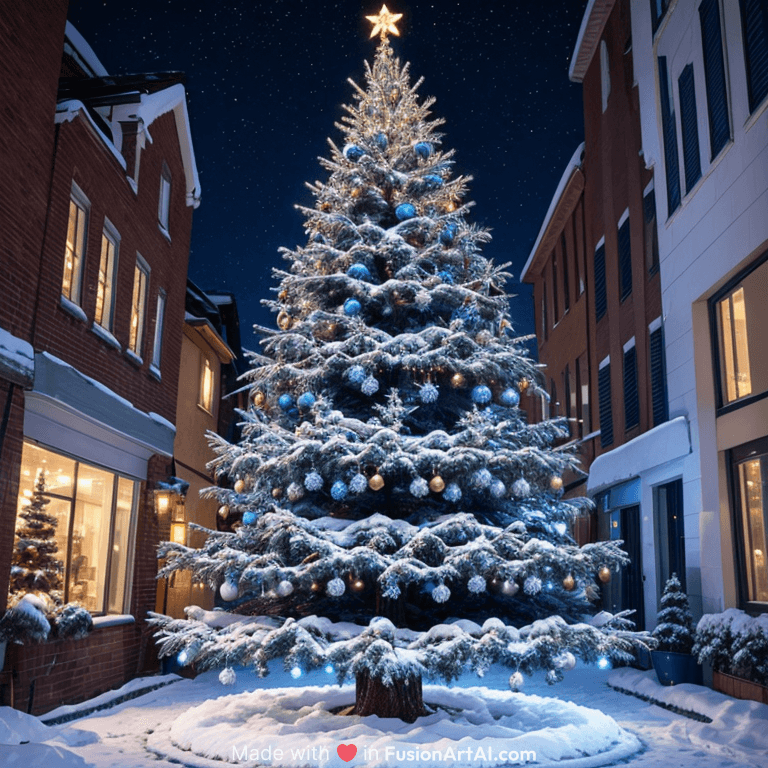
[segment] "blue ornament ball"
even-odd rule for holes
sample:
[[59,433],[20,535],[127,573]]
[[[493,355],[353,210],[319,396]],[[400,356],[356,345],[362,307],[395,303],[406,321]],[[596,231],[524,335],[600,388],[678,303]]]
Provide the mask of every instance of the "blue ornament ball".
[[353,144],[349,144],[344,147],[343,152],[345,158],[352,162],[356,162],[366,153],[360,146]]
[[438,387],[431,383],[427,383],[422,386],[419,393],[420,400],[426,404],[430,404],[436,402],[439,394]]
[[428,483],[425,479],[418,477],[411,482],[409,490],[412,495],[418,498],[422,498],[429,495],[429,487]]
[[440,242],[444,245],[448,246],[452,244],[455,238],[456,233],[457,229],[456,225],[451,223],[446,225],[441,231],[439,236]]
[[493,478],[489,470],[485,468],[482,468],[474,473],[472,480],[474,485],[479,488],[487,488],[492,482]]
[[383,151],[387,148],[388,144],[388,139],[386,135],[381,131],[376,137],[375,141],[378,148]]
[[423,180],[426,185],[428,189],[432,190],[439,189],[443,184],[443,179],[439,176],[435,174],[430,174],[423,177]]
[[313,407],[316,401],[314,394],[310,392],[303,392],[299,397],[297,401],[298,407],[302,409],[309,409]]
[[358,365],[353,365],[349,370],[347,375],[350,383],[358,385],[362,383],[366,378],[366,374],[365,370],[362,366]]
[[359,301],[355,298],[349,298],[344,302],[343,309],[345,314],[350,317],[356,317],[360,312],[362,307]]
[[451,321],[461,320],[465,329],[469,330],[473,330],[480,324],[481,320],[477,307],[472,304],[467,304],[455,309],[451,316]]
[[255,512],[250,511],[246,511],[242,517],[242,521],[244,525],[251,525],[256,522],[257,517]]
[[360,473],[354,475],[350,482],[349,487],[350,491],[356,494],[364,492],[368,487],[368,478],[364,475]]
[[509,407],[514,407],[518,405],[520,401],[520,396],[518,391],[513,388],[508,388],[501,393],[500,400],[503,405]]
[[426,159],[430,157],[432,153],[433,149],[432,145],[428,142],[420,141],[415,144],[414,149],[417,156],[422,159]]
[[322,488],[324,482],[322,476],[316,472],[311,472],[306,475],[304,482],[305,488],[311,492],[318,491]]
[[403,221],[412,218],[416,215],[416,209],[412,204],[408,203],[402,203],[395,208],[395,214],[398,220]]
[[490,489],[491,495],[495,498],[503,498],[506,493],[506,487],[502,480],[496,479],[491,484]]
[[344,499],[348,494],[349,490],[347,484],[342,481],[335,481],[331,488],[331,495],[334,500],[340,501]]
[[492,398],[492,393],[489,387],[485,385],[477,385],[472,389],[471,398],[473,402],[480,405],[484,405],[490,402]]
[[379,389],[379,383],[376,378],[371,375],[366,378],[363,382],[361,386],[361,390],[365,395],[370,396],[374,395]]
[[294,401],[291,395],[286,393],[280,396],[278,400],[278,404],[280,408],[284,411],[288,411],[293,407]]
[[361,280],[367,281],[371,279],[371,274],[367,266],[361,263],[355,263],[349,267],[346,274],[351,278]]
[[449,501],[454,503],[459,501],[462,497],[462,493],[460,487],[455,483],[449,483],[446,487],[443,493],[443,497]]
[[446,270],[441,270],[443,271],[438,272],[438,276],[443,283],[450,285],[454,285],[454,276],[450,271]]

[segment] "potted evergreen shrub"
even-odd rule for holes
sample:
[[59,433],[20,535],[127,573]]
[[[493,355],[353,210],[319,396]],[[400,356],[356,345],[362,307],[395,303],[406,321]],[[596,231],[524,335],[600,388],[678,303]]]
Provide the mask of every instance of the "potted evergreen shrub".
[[657,641],[657,649],[651,652],[653,665],[660,683],[664,685],[673,685],[681,683],[702,684],[701,668],[698,664],[697,659],[692,653],[695,637],[693,621],[687,596],[682,589],[679,579],[674,573],[666,584],[661,600],[661,605],[658,617],[658,623],[652,634]]

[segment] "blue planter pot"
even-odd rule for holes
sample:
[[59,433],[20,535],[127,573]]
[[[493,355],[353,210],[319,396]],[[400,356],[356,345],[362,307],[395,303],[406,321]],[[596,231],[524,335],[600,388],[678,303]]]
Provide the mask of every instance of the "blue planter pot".
[[652,651],[651,654],[654,668],[660,683],[666,686],[687,683],[702,685],[702,668],[698,663],[696,657],[690,654],[661,651]]

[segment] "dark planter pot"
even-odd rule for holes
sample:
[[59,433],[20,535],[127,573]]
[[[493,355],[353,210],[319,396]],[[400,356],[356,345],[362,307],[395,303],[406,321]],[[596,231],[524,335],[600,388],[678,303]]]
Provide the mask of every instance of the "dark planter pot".
[[748,680],[730,675],[714,670],[713,673],[713,689],[736,698],[747,700],[751,700],[768,704],[768,687],[759,684]]
[[664,651],[651,651],[654,668],[660,683],[666,686],[684,683],[702,685],[702,670],[695,656],[689,654]]

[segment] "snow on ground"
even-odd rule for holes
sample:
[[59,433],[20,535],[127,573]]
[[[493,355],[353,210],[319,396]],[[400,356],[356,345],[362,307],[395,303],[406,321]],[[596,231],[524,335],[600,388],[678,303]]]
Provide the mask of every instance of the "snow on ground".
[[[523,693],[555,698],[605,712],[641,740],[644,750],[619,762],[632,768],[768,768],[768,706],[735,700],[699,686],[678,686],[672,689],[660,687],[651,673],[632,670],[604,670],[578,665],[560,685],[548,687],[541,676],[526,679]],[[205,673],[194,680],[183,679],[107,710],[94,713],[65,725],[40,731],[38,718],[31,718],[21,726],[7,708],[0,710],[0,724],[42,742],[0,747],[0,768],[85,768],[178,768],[178,764],[147,750],[154,744],[170,745],[169,732],[172,724],[184,713],[210,699],[239,694],[251,690],[328,685],[329,676],[320,670],[295,680],[277,667],[267,678],[261,680],[248,670],[239,670],[235,686],[226,689],[218,683],[218,672]],[[712,718],[712,723],[700,723],[614,689],[608,683]],[[502,669],[489,672],[480,682],[473,674],[459,681],[459,687],[482,686],[506,692],[509,672]],[[223,767],[225,763],[180,752],[182,765],[198,768]],[[335,755],[327,766],[368,766],[364,751],[369,742],[359,741],[357,757],[346,763]],[[420,735],[426,743],[441,736],[436,727],[425,727]],[[131,682],[132,690],[157,683],[159,676]],[[342,744],[354,744],[358,733],[352,724]],[[480,740],[487,729],[478,724],[472,738]],[[420,759],[400,763],[415,768],[425,768]],[[257,767],[257,761],[241,761],[230,764]],[[93,701],[77,705],[87,711]],[[396,721],[396,728],[411,728]],[[275,727],[278,735],[286,724]],[[575,760],[563,764],[575,767]]]

